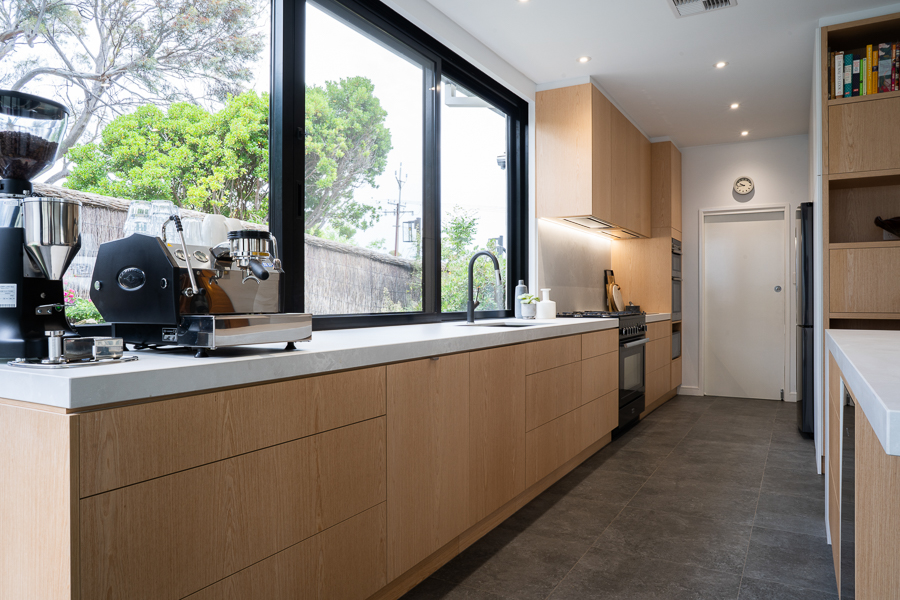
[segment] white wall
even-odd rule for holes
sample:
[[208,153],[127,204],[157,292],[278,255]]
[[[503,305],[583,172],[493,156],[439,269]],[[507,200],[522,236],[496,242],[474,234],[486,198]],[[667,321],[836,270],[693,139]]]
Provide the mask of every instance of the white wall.
[[[789,223],[793,227],[794,211],[799,203],[809,201],[810,169],[808,135],[803,135],[728,144],[682,148],[683,253],[683,382],[680,392],[688,394],[703,394],[699,376],[700,357],[699,352],[699,249],[700,210],[711,208],[732,208],[779,204],[790,204]],[[786,399],[796,400],[795,345],[796,309],[793,295],[790,300],[791,353],[788,358],[791,368],[790,397],[786,391]],[[732,195],[733,183],[740,176],[750,176],[756,186],[752,198],[745,202],[737,202]],[[793,294],[793,287],[788,279],[786,287]]]

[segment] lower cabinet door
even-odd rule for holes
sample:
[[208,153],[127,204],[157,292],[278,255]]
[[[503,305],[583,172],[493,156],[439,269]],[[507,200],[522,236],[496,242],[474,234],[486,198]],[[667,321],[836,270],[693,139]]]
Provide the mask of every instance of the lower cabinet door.
[[388,580],[394,579],[443,546],[466,529],[468,524],[469,474],[469,354],[458,354],[391,365],[387,367],[387,495],[388,525],[387,548]]
[[343,600],[365,600],[386,584],[386,504],[382,503],[254,565],[189,596],[186,600],[326,600],[339,598]]
[[469,458],[470,517],[468,525],[473,525],[525,490],[526,377],[525,372],[525,347],[521,344],[470,353]]

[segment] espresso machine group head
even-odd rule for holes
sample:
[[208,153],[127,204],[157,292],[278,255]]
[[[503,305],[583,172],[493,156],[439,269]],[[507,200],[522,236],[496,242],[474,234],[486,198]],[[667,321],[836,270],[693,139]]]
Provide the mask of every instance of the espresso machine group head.
[[31,180],[55,161],[59,144],[64,134],[69,110],[59,103],[20,92],[0,90],[0,258],[0,358],[36,359],[47,357],[70,329],[65,317],[62,278],[81,246],[79,202],[61,198],[37,197],[33,194]]

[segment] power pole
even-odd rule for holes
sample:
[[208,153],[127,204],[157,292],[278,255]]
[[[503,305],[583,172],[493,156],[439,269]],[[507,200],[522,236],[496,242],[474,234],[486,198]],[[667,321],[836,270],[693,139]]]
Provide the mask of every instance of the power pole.
[[399,256],[399,243],[400,221],[400,214],[414,214],[413,210],[402,210],[406,206],[401,202],[402,196],[402,188],[409,176],[403,178],[402,171],[402,162],[398,171],[395,171],[395,179],[398,185],[398,197],[396,202],[386,201],[387,204],[394,206],[394,210],[383,210],[381,214],[389,214],[394,213],[395,217],[395,247],[393,253],[394,256]]

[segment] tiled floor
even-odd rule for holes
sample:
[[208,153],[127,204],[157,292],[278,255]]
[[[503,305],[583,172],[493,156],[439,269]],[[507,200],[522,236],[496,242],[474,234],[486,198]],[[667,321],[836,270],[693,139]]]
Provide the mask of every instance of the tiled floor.
[[782,402],[717,398],[675,397],[618,440],[609,445],[403,597],[407,600],[593,599],[678,600],[830,600],[837,597],[830,545],[826,543],[824,523],[824,478],[815,473],[813,441],[801,438],[796,429],[796,405]]

